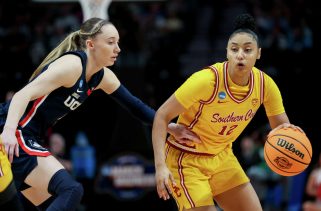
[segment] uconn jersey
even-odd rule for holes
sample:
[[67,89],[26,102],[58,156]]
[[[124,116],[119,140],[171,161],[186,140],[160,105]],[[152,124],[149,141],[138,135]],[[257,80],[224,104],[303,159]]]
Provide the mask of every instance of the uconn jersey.
[[[60,119],[81,105],[102,80],[104,72],[103,69],[94,74],[91,79],[87,82],[85,77],[86,71],[87,55],[82,51],[66,52],[65,54],[73,54],[81,58],[82,66],[82,74],[73,86],[69,88],[61,87],[53,91],[49,94],[41,97],[33,101],[30,101],[25,112],[20,120],[16,131],[16,135],[19,146],[19,157],[14,157],[13,161],[11,165],[17,189],[22,190],[26,188],[23,182],[27,176],[37,165],[37,156],[49,156],[51,153],[45,148],[39,144],[47,129],[57,122]],[[2,131],[6,118],[9,106],[9,103],[0,104],[0,131]],[[43,68],[42,72],[46,71],[49,64]]]
[[[71,88],[61,87],[53,91],[49,94],[41,97],[29,103],[25,112],[20,120],[18,129],[31,134],[38,136],[43,136],[49,127],[56,123],[60,119],[66,115],[70,112],[74,110],[82,104],[101,81],[104,73],[103,69],[94,74],[90,80],[86,83],[86,69],[87,57],[84,51],[75,51],[73,52],[68,52],[64,54],[73,54],[78,56],[81,58],[82,66],[82,73],[78,80]],[[49,64],[43,68],[42,72],[46,71]]]

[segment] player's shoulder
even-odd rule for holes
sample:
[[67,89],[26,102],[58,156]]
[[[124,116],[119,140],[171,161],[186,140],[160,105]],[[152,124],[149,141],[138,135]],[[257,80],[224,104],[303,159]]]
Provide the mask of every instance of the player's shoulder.
[[215,78],[216,77],[214,73],[214,72],[218,72],[218,73],[222,71],[224,67],[224,62],[220,62],[207,66],[206,66],[200,70],[193,74],[197,76],[197,77],[201,77],[205,79],[209,79],[211,80]]
[[68,60],[69,63],[70,61],[70,64],[80,66],[78,65],[82,65],[82,58],[79,56],[75,54],[66,54],[64,55],[59,59]]
[[210,68],[213,72],[213,70],[215,71],[222,72],[224,70],[224,66],[228,65],[227,64],[227,62],[217,62],[213,64],[209,66],[208,67],[209,70]]
[[214,79],[215,75],[214,75],[212,70],[210,68],[206,67],[198,71],[193,73],[190,77],[190,79],[201,81],[210,81]]
[[272,77],[264,71],[257,68],[258,67],[253,67],[252,70],[254,74],[258,74],[256,75],[262,74],[263,77],[265,81],[273,81]]
[[66,69],[73,69],[73,70],[77,69],[81,70],[83,66],[82,63],[82,61],[80,57],[74,54],[65,54],[60,57],[51,64],[55,65],[59,65],[59,67],[63,66],[65,70]]

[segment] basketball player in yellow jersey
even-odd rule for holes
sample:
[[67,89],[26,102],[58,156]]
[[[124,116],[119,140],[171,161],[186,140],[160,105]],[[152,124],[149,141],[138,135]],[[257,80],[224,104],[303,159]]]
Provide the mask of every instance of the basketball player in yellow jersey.
[[[180,210],[216,211],[213,200],[225,211],[258,211],[262,210],[259,200],[249,180],[232,151],[232,144],[253,118],[260,105],[264,105],[271,128],[291,127],[300,130],[300,128],[290,123],[283,106],[281,95],[277,86],[269,76],[254,67],[256,60],[260,58],[261,50],[255,30],[255,23],[253,17],[247,14],[242,14],[236,20],[236,27],[229,39],[227,46],[227,62],[217,63],[195,73],[158,109],[154,121],[152,135],[155,160],[157,189],[160,198],[167,200],[170,193],[174,197]],[[181,144],[171,136],[166,140],[166,127],[170,121],[179,115],[178,123],[184,124],[201,138],[202,143]]]
[[11,165],[9,161],[3,145],[1,139],[0,140],[0,210],[9,210],[16,211],[23,210],[22,205],[19,200],[17,196],[17,192],[13,181],[13,177],[11,169]]

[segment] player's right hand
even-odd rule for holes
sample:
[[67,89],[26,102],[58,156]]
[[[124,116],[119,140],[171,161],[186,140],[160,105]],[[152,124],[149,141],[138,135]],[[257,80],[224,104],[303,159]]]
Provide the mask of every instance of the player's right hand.
[[172,194],[171,185],[176,186],[176,183],[172,174],[169,170],[166,165],[162,165],[162,166],[156,168],[156,176],[155,174],[156,180],[157,190],[159,197],[165,199],[163,200],[167,200],[170,198],[169,194]]
[[15,135],[15,130],[8,129],[4,128],[4,129],[1,135],[0,134],[2,142],[2,143],[8,156],[10,163],[12,163],[14,155],[18,157],[19,157],[19,145],[17,141],[17,139]]
[[168,130],[170,134],[174,136],[175,140],[182,144],[203,143],[201,141],[201,140],[198,135],[189,129],[188,128],[187,126],[181,124],[171,123],[168,126]]

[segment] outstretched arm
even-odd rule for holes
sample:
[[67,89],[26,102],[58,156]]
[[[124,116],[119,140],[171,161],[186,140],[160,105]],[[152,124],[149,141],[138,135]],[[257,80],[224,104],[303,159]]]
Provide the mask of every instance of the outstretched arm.
[[[100,85],[100,87],[125,109],[137,119],[143,122],[143,123],[152,126],[155,115],[155,110],[150,107],[144,103],[138,98],[133,95],[124,85],[122,85],[114,73],[110,70],[106,68],[103,81]],[[186,126],[174,123],[170,123],[167,128],[167,132],[174,136],[176,140],[182,143],[187,143],[192,141],[199,143],[200,141],[199,137],[194,133],[187,128]]]
[[122,85],[117,77],[110,69],[106,68],[104,68],[104,75],[102,80],[98,87],[108,94],[118,103],[132,115],[136,118],[141,121],[145,124],[151,125],[153,121],[155,113],[155,111],[151,108],[145,104],[138,98],[131,94],[129,90],[124,86]]
[[155,113],[154,109],[151,108],[129,92],[129,91],[125,86],[121,85],[114,92],[109,95],[125,109],[130,112],[133,116],[141,121],[145,124],[152,125]]

